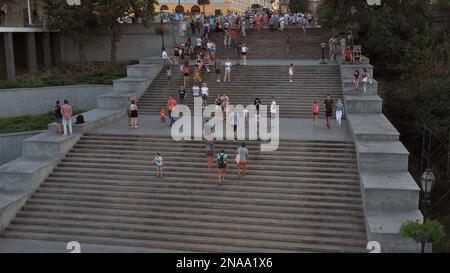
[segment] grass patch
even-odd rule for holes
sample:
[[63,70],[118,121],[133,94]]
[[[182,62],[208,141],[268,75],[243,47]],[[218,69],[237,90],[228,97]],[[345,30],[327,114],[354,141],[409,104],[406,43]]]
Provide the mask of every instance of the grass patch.
[[126,77],[127,74],[126,65],[114,66],[103,64],[93,64],[87,65],[83,70],[79,65],[69,64],[65,64],[58,67],[50,69],[36,75],[24,75],[20,76],[15,80],[0,80],[0,89],[23,88],[31,88],[53,86],[61,86],[85,84],[91,84],[112,85],[113,81],[120,78]]
[[[32,131],[41,130],[45,130],[48,128],[48,124],[55,122],[55,116],[53,112],[48,112],[48,113],[32,115],[19,116],[17,117],[0,118],[0,134],[12,133]],[[86,111],[80,110],[76,111],[75,115]]]

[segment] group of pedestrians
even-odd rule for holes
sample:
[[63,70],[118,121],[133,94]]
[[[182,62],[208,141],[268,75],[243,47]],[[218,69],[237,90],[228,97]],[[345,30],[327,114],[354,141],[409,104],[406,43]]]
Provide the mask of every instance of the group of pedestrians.
[[364,68],[361,73],[359,70],[355,70],[355,71],[352,78],[354,86],[355,91],[359,91],[361,86],[360,87],[362,81],[363,91],[363,92],[367,92],[367,86],[368,84],[372,84],[372,79],[369,72],[368,72],[366,68]]
[[214,32],[223,32],[227,29],[235,29],[241,33],[245,38],[247,29],[255,29],[259,31],[263,28],[267,26],[272,29],[278,29],[282,30],[286,27],[294,27],[299,26],[305,33],[307,28],[313,27],[317,27],[317,18],[314,14],[310,13],[305,14],[301,12],[296,13],[290,12],[273,11],[262,8],[251,12],[247,11],[243,13],[229,11],[225,14],[215,15],[211,15],[197,14],[193,15],[189,18],[184,18],[184,16],[180,16],[179,20],[184,21],[187,19],[190,27],[190,34],[195,35],[203,35]]
[[72,121],[74,112],[73,107],[69,102],[68,100],[64,100],[64,104],[60,106],[60,101],[58,100],[55,105],[54,109],[54,113],[56,120],[56,133],[59,134],[63,134],[65,135],[72,134],[73,130],[72,129]]
[[[331,121],[333,113],[334,112],[335,113],[336,121],[336,125],[337,127],[341,127],[342,122],[342,118],[344,114],[344,105],[341,100],[340,97],[335,105],[333,100],[330,95],[327,95],[323,102],[324,104],[324,109],[327,129],[331,129]],[[319,107],[318,101],[314,101],[312,107],[313,120],[312,122],[313,126],[317,127],[318,125]]]
[[[219,186],[224,182],[225,178],[225,174],[228,168],[229,155],[223,148],[216,150],[216,148],[214,140],[204,140],[205,149],[207,158],[207,162],[208,172],[212,172],[216,167],[218,170],[218,184]],[[248,174],[249,152],[247,148],[245,143],[242,143],[240,147],[237,149],[236,154],[235,160],[238,178],[242,178]],[[156,169],[156,177],[161,179],[164,175],[163,171],[164,171],[165,162],[163,158],[160,153],[156,153],[155,157],[153,159],[150,163],[155,165]]]

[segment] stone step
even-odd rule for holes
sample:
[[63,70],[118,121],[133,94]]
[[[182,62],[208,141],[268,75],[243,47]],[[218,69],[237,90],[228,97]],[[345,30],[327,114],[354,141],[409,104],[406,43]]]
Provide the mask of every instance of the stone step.
[[354,218],[346,217],[343,221],[339,222],[345,216],[336,217],[325,215],[305,214],[301,214],[293,220],[290,214],[278,219],[274,214],[273,218],[269,218],[267,214],[252,212],[255,214],[240,214],[223,210],[184,210],[168,209],[164,207],[160,209],[155,208],[150,211],[146,210],[134,210],[92,207],[83,207],[63,205],[30,204],[21,213],[21,215],[31,217],[37,213],[46,214],[54,213],[69,214],[73,213],[80,214],[86,213],[91,215],[94,214],[107,216],[126,217],[132,217],[136,219],[159,219],[182,220],[189,219],[199,221],[218,223],[222,222],[239,224],[244,225],[248,224],[257,225],[279,225],[289,227],[309,226],[321,229],[327,229],[364,231],[363,225],[361,227],[362,222],[354,222]]
[[[305,184],[312,189],[314,188],[321,187],[330,189],[336,187],[342,187],[349,188],[353,191],[360,189],[359,180],[356,178],[353,179],[341,178],[326,179],[322,178],[299,177],[295,179],[280,177],[276,179],[276,183],[271,180],[250,179],[247,174],[245,178],[245,185],[257,187],[272,187],[274,186],[282,188],[296,188],[304,186]],[[138,181],[152,183],[158,182],[161,180],[151,175],[142,176],[136,175],[117,175],[88,173],[82,174],[76,174],[70,175],[70,173],[62,171],[57,171],[59,172],[50,174],[47,179],[52,180],[56,179],[57,180],[73,178],[80,182],[87,180],[100,180],[117,181],[120,183],[125,183],[128,181]],[[202,184],[215,185],[216,181],[215,179],[205,179],[201,177],[193,177],[188,179],[193,183],[192,185]],[[235,175],[228,175],[227,180],[227,185],[233,186],[240,185],[244,182]],[[182,178],[174,176],[165,176],[163,181],[167,181],[166,185],[172,184],[170,183],[183,181]]]
[[[328,178],[333,179],[338,178],[351,180],[358,178],[357,174],[337,173],[319,173],[307,171],[285,171],[263,170],[256,172],[250,170],[245,179],[254,180],[260,179],[265,180],[269,180],[271,179],[276,180],[281,177],[285,178],[294,177],[317,178],[326,179]],[[122,175],[151,176],[155,174],[150,165],[147,171],[137,171],[117,170],[109,168],[104,168],[96,170],[93,168],[80,169],[75,167],[66,167],[58,166],[53,173],[56,174],[62,172],[66,173],[71,172],[73,177],[82,177],[87,174],[107,174]],[[210,181],[216,181],[217,177],[217,173],[200,173],[194,171],[188,172],[192,169],[175,166],[177,167],[166,167],[166,176],[174,176],[183,175],[186,179],[194,177],[197,177],[205,179],[210,179]],[[233,164],[228,164],[230,168]]]
[[398,141],[400,134],[383,114],[352,114],[347,116],[354,136],[357,141]]
[[56,228],[49,229],[48,232],[44,232],[42,226],[33,226],[26,228],[16,229],[20,226],[15,226],[15,231],[7,231],[7,236],[13,238],[21,238],[47,240],[56,240],[65,242],[74,240],[91,243],[106,244],[153,248],[162,248],[188,251],[209,252],[360,252],[362,247],[351,247],[326,243],[321,245],[316,243],[302,243],[304,244],[293,243],[267,242],[260,240],[243,240],[230,239],[210,240],[205,236],[197,236],[187,235],[179,236],[172,234],[162,237],[159,233],[157,237],[151,233],[134,233],[123,235],[123,231],[112,231],[100,229],[93,231],[92,229]]
[[[264,158],[262,159],[267,160],[271,160],[278,161],[283,159],[288,160],[295,162],[300,161],[320,162],[324,161],[332,164],[335,162],[344,163],[349,161],[353,164],[355,164],[356,156],[354,155],[341,155],[326,153],[303,152],[299,152],[292,155],[268,155],[261,156],[255,155],[252,156],[256,159]],[[71,149],[71,153],[76,153],[82,156],[89,153],[94,152],[100,156],[105,156],[114,155],[118,158],[122,158],[122,155],[129,155],[130,153],[126,148],[121,151],[113,150],[114,149],[109,150],[91,149],[89,147],[83,148],[78,148]],[[164,157],[173,158],[177,159],[181,156],[185,156],[187,154],[185,152],[180,150],[180,151],[164,151]],[[146,160],[151,160],[153,158],[153,154],[151,154],[147,151],[133,151],[133,155],[144,156]],[[192,151],[190,155],[199,159],[199,156],[206,160],[206,153],[199,151],[196,152]],[[155,153],[156,152],[161,149],[156,149]]]
[[100,201],[110,203],[125,203],[146,205],[151,203],[156,200],[160,202],[165,201],[172,203],[184,203],[188,202],[189,204],[208,203],[206,204],[214,203],[217,205],[224,203],[237,204],[235,203],[265,206],[283,207],[287,206],[299,209],[306,207],[335,209],[346,209],[350,211],[355,210],[357,211],[361,209],[361,201],[357,199],[347,198],[341,198],[345,201],[326,199],[318,197],[304,197],[300,200],[282,200],[252,197],[243,198],[236,196],[214,196],[195,194],[197,195],[148,193],[144,194],[125,194],[110,192],[79,190],[53,190],[47,189],[44,191],[38,190],[33,194],[33,198],[62,199],[84,201]]
[[[121,140],[147,141],[149,140],[152,142],[156,141],[159,142],[172,142],[173,140],[164,136],[135,135],[121,134],[107,134],[89,133],[85,133],[82,137],[82,139],[93,139],[97,140],[101,139],[112,140],[116,139]],[[328,147],[332,146],[337,147],[354,147],[353,141],[344,141],[322,140],[296,140],[282,139],[279,143],[284,146],[290,146],[295,147],[305,145],[311,146]],[[248,149],[249,148],[254,146],[258,146],[263,142],[259,141],[251,141],[246,143]],[[222,145],[231,144],[229,141],[217,141],[215,142]],[[203,144],[200,142],[189,142],[189,144]],[[175,142],[179,144],[183,142]]]
[[[267,171],[265,170],[299,172],[303,171],[314,172],[319,172],[323,171],[328,173],[357,174],[358,172],[353,168],[347,168],[343,167],[339,168],[326,168],[319,166],[287,166],[280,164],[273,163],[271,164],[262,164],[257,160],[252,160],[250,157],[251,168],[252,172]],[[146,171],[149,169],[149,160],[141,161],[141,165],[137,162],[124,160],[122,163],[115,163],[82,162],[64,161],[57,166],[61,167],[78,168],[76,167],[107,169],[121,170]],[[204,162],[188,162],[184,163],[177,160],[172,162],[165,159],[165,170],[185,169],[188,170],[194,168],[198,170],[206,169],[205,159]]]
[[[336,193],[346,193],[353,194],[361,190],[359,183],[348,181],[345,184],[335,180],[329,181],[300,180],[292,183],[282,181],[272,182],[246,181],[243,184],[242,180],[237,179],[235,180],[228,180],[226,190],[238,190],[260,192],[287,192],[306,191],[322,190],[331,194]],[[175,187],[181,189],[215,189],[217,186],[209,181],[199,180],[190,180],[189,184],[184,183],[180,178],[167,177],[162,181],[152,177],[148,177],[137,181],[119,180],[121,178],[104,180],[97,180],[90,178],[85,178],[57,177],[49,176],[45,181],[48,183],[55,183],[59,185],[65,181],[70,182],[72,187],[73,184],[86,185],[104,185],[132,187],[157,187],[162,188]]]
[[357,114],[366,114],[370,113],[374,114],[378,114],[382,113],[382,99],[377,95],[354,96],[346,95],[345,98],[345,106],[348,113]]
[[[197,192],[205,193],[212,192],[213,195],[217,191],[217,187],[212,184],[206,186],[208,187],[188,187],[190,188],[177,187],[176,189],[168,187],[155,187],[152,183],[144,185],[107,185],[101,183],[89,184],[77,182],[73,182],[69,185],[63,183],[50,181],[46,180],[42,187],[43,190],[48,189],[52,189],[56,190],[65,189],[96,190],[101,190],[111,192],[117,191],[132,193],[168,193],[172,194],[183,193],[189,194]],[[358,198],[360,194],[354,191],[340,190],[336,189],[330,190],[322,188],[317,189],[301,188],[300,187],[293,189],[285,190],[287,189],[264,189],[260,190],[249,187],[240,186],[230,187],[228,186],[220,192],[223,194],[230,195],[238,195],[243,193],[247,193],[255,196],[262,197],[267,196],[272,193],[286,196],[286,199],[292,198],[296,198],[301,195],[315,196],[320,195],[334,197],[354,197]],[[177,184],[173,184],[171,185],[178,186]]]
[[100,200],[93,199],[87,200],[78,196],[73,196],[69,199],[48,199],[37,196],[33,196],[33,198],[29,200],[27,204],[58,206],[62,205],[66,206],[99,208],[114,209],[120,209],[134,211],[145,211],[152,210],[170,212],[195,213],[208,215],[213,214],[240,215],[245,217],[251,214],[258,215],[258,217],[274,219],[278,219],[278,217],[283,217],[283,219],[289,219],[298,220],[298,214],[305,215],[314,215],[326,218],[331,216],[336,217],[343,219],[337,222],[341,222],[345,219],[352,218],[353,223],[361,223],[363,213],[362,209],[336,208],[311,206],[302,208],[299,212],[296,208],[277,206],[260,205],[250,204],[239,204],[238,208],[235,203],[224,203],[190,202],[189,208],[182,202],[175,200],[146,200],[145,204],[133,202],[122,202],[104,203]]
[[73,222],[71,221],[82,222],[90,225],[109,226],[115,223],[118,227],[134,231],[141,230],[157,230],[161,233],[164,229],[173,230],[195,229],[205,231],[210,230],[227,232],[232,231],[249,232],[255,235],[262,233],[275,233],[278,238],[287,237],[292,235],[300,237],[303,236],[320,236],[327,237],[332,239],[337,238],[342,239],[355,237],[363,240],[365,236],[364,230],[353,230],[332,228],[326,229],[320,228],[320,225],[310,227],[301,225],[293,227],[285,226],[278,224],[266,224],[262,225],[253,223],[248,224],[243,227],[238,223],[232,223],[221,221],[216,222],[200,221],[188,218],[171,220],[171,219],[140,218],[127,216],[123,216],[119,218],[113,216],[82,212],[69,214],[56,212],[35,212],[31,213],[21,212],[15,219],[13,224],[45,224],[48,220],[54,225],[51,221],[57,220],[59,224],[61,221]]
[[400,172],[404,171],[408,171],[408,159],[409,153],[401,143],[397,141],[360,141],[356,143],[357,151],[359,155],[359,163],[360,171],[385,171],[383,172],[396,171]]
[[[89,156],[78,155],[78,157],[72,155],[67,157],[60,162],[65,163],[83,163],[83,162],[91,164],[119,164],[124,163],[137,166],[148,166],[149,161],[148,157],[138,157],[132,156],[128,157],[118,157],[116,158],[108,156],[105,156],[102,158],[97,155],[93,155]],[[311,167],[327,167],[331,164],[328,162],[305,162],[283,162],[283,166],[290,167],[294,166]],[[264,166],[267,165],[274,165],[273,160],[265,160],[261,158],[257,159],[251,156],[252,165]],[[338,162],[332,164],[336,169],[351,169],[357,167],[356,162],[349,163],[344,163]],[[170,164],[174,163],[186,165],[191,164],[190,162],[180,162],[178,157],[163,156],[166,164]],[[193,161],[196,165],[206,163],[206,159],[197,161]]]
[[[131,137],[127,139],[116,137],[95,139],[86,137],[84,137],[77,143],[80,145],[84,144],[89,145],[111,145],[135,147],[148,146],[154,146],[172,148],[186,148],[199,149],[204,148],[204,143],[200,141],[192,141],[178,142],[170,138],[155,138],[151,139],[141,138],[135,138]],[[314,142],[292,143],[280,141],[278,151],[292,151],[299,150],[336,152],[334,151],[351,153],[355,150],[353,144],[342,145],[326,143],[323,144],[319,142],[315,143]],[[222,147],[230,149],[231,148],[237,149],[240,145],[234,142],[215,141],[215,145],[219,145]],[[260,146],[263,142],[258,143],[256,142],[250,141],[245,143],[247,149],[259,152]]]
[[222,217],[242,217],[248,219],[252,218],[267,219],[273,219],[273,221],[291,220],[300,222],[310,218],[320,222],[325,221],[341,223],[346,223],[361,224],[364,219],[360,217],[363,211],[345,209],[311,208],[306,207],[297,212],[283,208],[275,207],[248,205],[243,205],[223,204],[194,203],[188,207],[178,202],[161,200],[154,201],[150,199],[151,207],[150,211],[148,205],[124,203],[117,203],[105,204],[96,200],[90,201],[80,201],[73,198],[69,200],[59,199],[42,199],[38,197],[33,197],[24,209],[25,210],[29,207],[40,207],[45,206],[53,208],[57,208],[61,206],[65,207],[85,209],[103,209],[112,210],[115,214],[119,209],[128,215],[133,215],[137,213],[159,212],[166,216],[172,213],[199,215],[210,218],[211,214],[213,218]]

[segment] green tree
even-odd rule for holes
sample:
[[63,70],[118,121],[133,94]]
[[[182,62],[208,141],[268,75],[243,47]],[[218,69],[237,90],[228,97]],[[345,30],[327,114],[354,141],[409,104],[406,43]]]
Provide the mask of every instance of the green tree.
[[289,0],[289,2],[288,6],[291,11],[296,12],[306,12],[309,8],[309,0]]
[[49,30],[58,31],[67,36],[78,46],[80,64],[84,67],[85,65],[85,56],[84,45],[91,37],[91,30],[97,26],[96,21],[92,14],[92,0],[83,0],[82,5],[78,6],[77,5],[71,6],[67,4],[66,0],[43,0],[43,9],[46,16],[46,25]]
[[203,14],[205,14],[205,5],[209,5],[210,3],[210,1],[208,0],[199,0],[197,1],[198,5],[204,6],[203,7]]
[[95,2],[94,4],[93,11],[98,21],[100,26],[106,28],[110,33],[111,48],[110,51],[111,64],[115,65],[117,61],[116,54],[117,56],[117,42],[119,42],[121,38],[121,31],[117,19],[126,15],[134,14],[134,16],[142,19],[146,22],[149,22],[154,16],[154,8],[155,0],[90,0]]
[[420,223],[413,221],[409,220],[401,226],[400,231],[400,235],[404,237],[408,237],[414,239],[417,243],[421,243],[422,247],[422,253],[424,253],[425,248],[425,244],[428,243],[439,242],[445,238],[445,234],[444,229],[442,224],[435,220],[428,220],[424,223]]

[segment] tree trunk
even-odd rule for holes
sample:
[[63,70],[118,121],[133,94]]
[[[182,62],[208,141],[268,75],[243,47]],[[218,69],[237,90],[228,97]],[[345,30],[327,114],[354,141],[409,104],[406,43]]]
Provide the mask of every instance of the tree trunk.
[[84,44],[78,44],[79,58],[80,64],[83,69],[85,68],[86,64],[84,48]]

